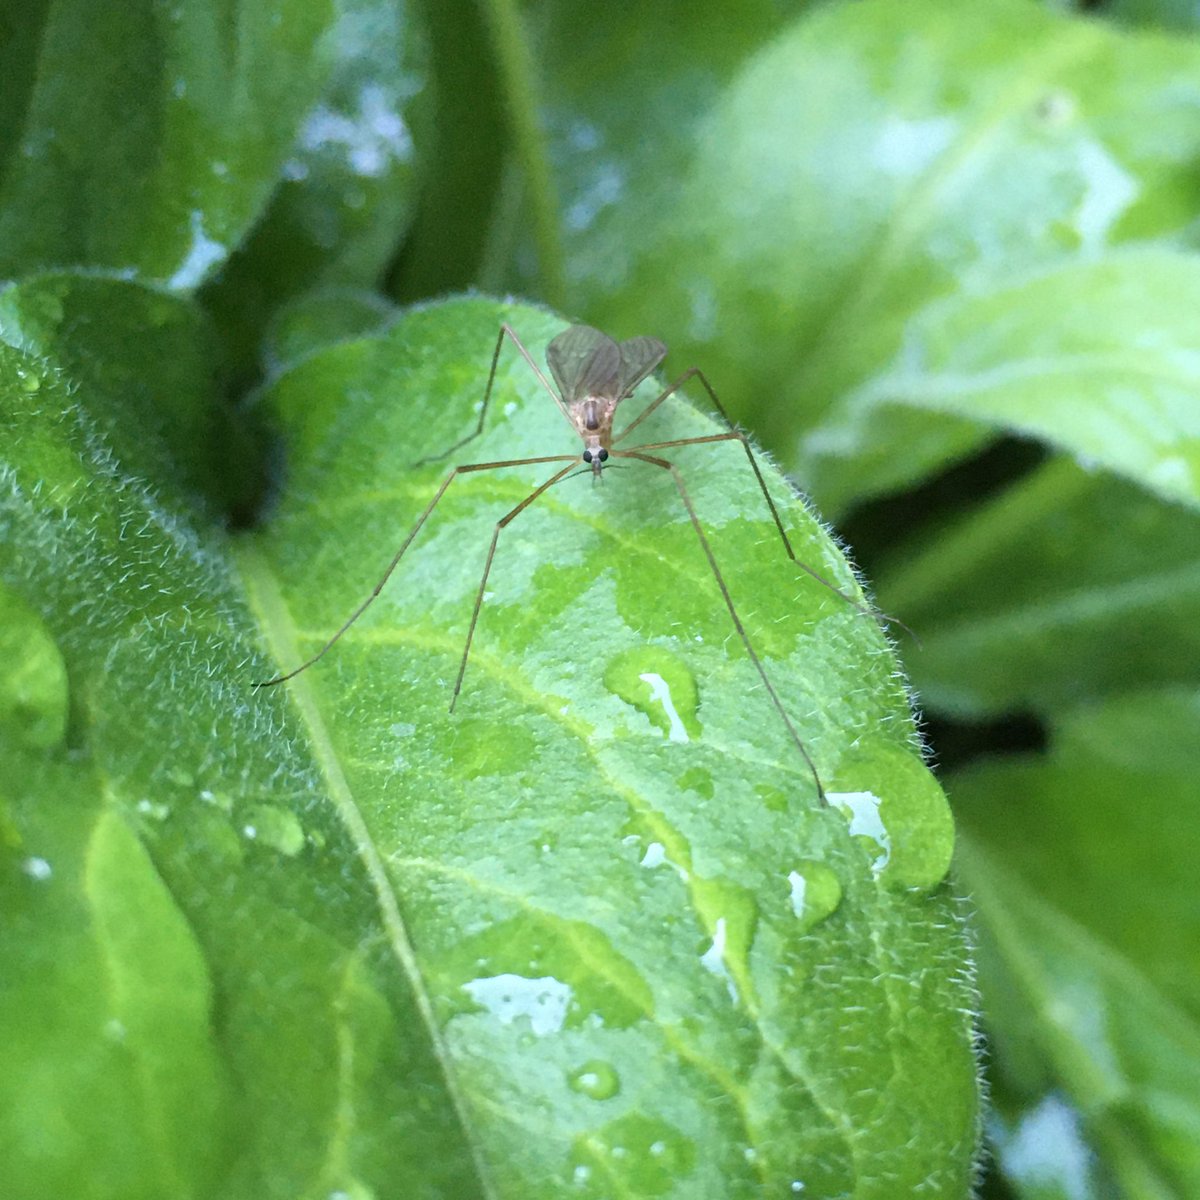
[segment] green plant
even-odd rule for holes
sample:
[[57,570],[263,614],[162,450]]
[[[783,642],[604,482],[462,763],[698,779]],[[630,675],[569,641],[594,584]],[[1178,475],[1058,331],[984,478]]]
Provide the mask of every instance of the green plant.
[[[974,905],[998,1167],[985,1186],[1027,1196],[1188,1196],[1198,1178],[1196,919],[1188,898],[1194,821],[1200,421],[1192,327],[1200,50],[1184,33],[1136,32],[1016,0],[967,11],[928,0],[777,6],[428,5],[278,0],[267,6],[31,6],[10,19],[0,123],[0,489],[0,931],[0,1149],[14,1196],[967,1196],[979,1129],[973,972],[960,895]],[[466,286],[521,293],[625,336],[662,335],[675,371],[700,364],[728,405],[851,536],[881,605],[919,631],[904,657],[925,702],[959,824],[955,878],[949,808],[920,754],[896,658],[876,625],[792,565],[737,445],[673,450],[749,632],[823,776],[828,807],[758,684],[670,480],[634,465],[558,485],[505,529],[460,703],[446,712],[483,557],[496,520],[554,468],[519,469],[457,481],[378,602],[319,665],[276,690],[250,686],[310,654],[365,596],[450,466],[426,461],[470,431],[499,321],[513,322],[539,358],[566,318],[528,303],[431,295]],[[517,355],[505,351],[489,426],[457,462],[573,452],[578,443]],[[850,589],[858,586],[830,536],[772,466],[767,480],[801,560]],[[646,422],[648,441],[719,428],[682,399]],[[1015,713],[1050,740],[1009,754],[993,720]]]

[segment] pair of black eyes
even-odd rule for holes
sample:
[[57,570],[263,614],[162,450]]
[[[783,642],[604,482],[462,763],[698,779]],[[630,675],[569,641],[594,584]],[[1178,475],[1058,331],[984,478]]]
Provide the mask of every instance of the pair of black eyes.
[[[605,449],[601,448],[597,453],[595,457],[601,462],[607,461],[610,453]],[[585,450],[582,454],[582,459],[584,463],[590,464],[593,460],[593,453],[589,450]]]

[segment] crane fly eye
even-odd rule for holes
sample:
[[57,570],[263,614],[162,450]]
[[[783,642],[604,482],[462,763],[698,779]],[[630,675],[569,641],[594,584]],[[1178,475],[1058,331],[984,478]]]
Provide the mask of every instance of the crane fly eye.
[[583,462],[589,464],[594,460],[590,450],[585,449],[582,455]]
[[609,456],[609,452],[605,449],[601,448],[599,451],[597,456],[600,462],[606,462]]

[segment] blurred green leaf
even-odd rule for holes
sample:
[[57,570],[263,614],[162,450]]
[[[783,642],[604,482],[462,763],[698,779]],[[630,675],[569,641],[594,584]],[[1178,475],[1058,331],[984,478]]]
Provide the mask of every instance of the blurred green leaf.
[[980,966],[988,1019],[1007,1086],[1037,1102],[1049,1089],[1065,1092],[1079,1109],[1107,1165],[1130,1197],[1191,1195],[1200,1183],[1200,1108],[1194,1083],[1200,1071],[1200,926],[1194,902],[1194,865],[1200,850],[1200,831],[1194,819],[1196,765],[1200,760],[1200,700],[1194,690],[1140,692],[1078,710],[1058,729],[1049,759],[979,766],[954,777],[951,790],[966,833],[959,857],[962,878],[975,896],[981,929]]
[[[1161,251],[1134,251],[1114,254],[934,304],[909,320],[896,360],[840,406],[837,417],[806,438],[805,451],[814,487],[836,506],[872,493],[896,490],[943,466],[946,458],[996,431],[1035,437],[1091,466],[1108,468],[1168,500],[1200,508],[1200,360],[1195,349],[1193,312],[1200,304],[1200,257]],[[940,420],[892,409],[893,405],[946,416],[945,428],[937,435]]]
[[334,342],[353,339],[381,331],[397,317],[400,310],[379,293],[357,289],[315,289],[281,308],[268,327],[262,343],[262,360],[269,376],[275,375],[302,358]]
[[31,275],[0,289],[0,342],[21,352],[15,378],[17,411],[35,406],[62,386],[81,386],[106,396],[106,407],[95,415],[123,464],[144,471],[151,461],[170,482],[175,494],[208,499],[210,516],[224,513],[244,493],[254,470],[245,433],[217,398],[216,341],[205,315],[192,306],[181,305],[171,293],[96,275],[58,271]]
[[287,159],[277,165],[281,175],[267,208],[249,236],[202,292],[201,301],[213,312],[236,366],[249,375],[257,364],[263,328],[272,313],[289,298],[314,289],[378,287],[396,249],[408,231],[416,205],[419,153],[427,150],[431,132],[427,51],[423,27],[408,4],[379,0],[342,0],[329,40],[333,60],[327,82],[302,117]]
[[431,82],[436,116],[428,162],[437,166],[427,172],[412,231],[390,280],[391,291],[402,301],[420,300],[480,283],[495,212],[502,204],[504,165],[510,149],[510,135],[504,107],[503,82],[497,71],[494,39],[488,29],[486,6],[473,0],[442,0],[422,7],[428,26]]
[[1002,1172],[1003,1186],[992,1176],[994,1188],[981,1190],[981,1196],[999,1195],[1027,1200],[1107,1200],[1115,1193],[1113,1179],[1092,1151],[1080,1112],[1055,1090],[1025,1103],[1011,1101],[1003,1081],[993,1071],[989,1077],[989,1108],[987,1126],[992,1169]]
[[197,937],[127,819],[105,801],[103,776],[79,761],[21,752],[0,728],[0,749],[6,766],[0,805],[18,837],[0,848],[0,901],[4,938],[0,1017],[4,1032],[5,1068],[0,1074],[0,1143],[4,1150],[6,1194],[16,1197],[188,1197],[212,1194],[233,1146],[229,1122],[234,1106],[230,1079],[213,1031],[213,980]]
[[0,149],[0,273],[11,275],[47,267],[83,266],[113,269],[183,291],[196,288],[244,237],[266,204],[301,121],[325,85],[333,61],[332,36],[339,17],[332,0],[226,1],[219,5],[162,4],[141,0],[115,5],[66,0],[52,5],[16,6],[9,13],[12,30],[0,127],[6,138]]
[[[1135,35],[1018,0],[989,5],[986,23],[969,7],[881,1],[827,6],[795,23],[747,61],[703,113],[687,110],[708,62],[703,50],[663,70],[680,105],[643,107],[638,88],[608,116],[619,81],[580,66],[605,59],[605,44],[556,42],[548,57],[551,137],[564,199],[569,261],[576,303],[601,325],[653,329],[675,345],[684,362],[700,362],[742,414],[805,480],[820,466],[814,494],[839,504],[880,485],[847,450],[843,463],[815,462],[804,436],[892,367],[913,318],[934,302],[959,297],[966,313],[977,297],[1069,264],[1087,265],[1129,239],[1178,238],[1195,214],[1200,44],[1159,35]],[[937,418],[909,421],[904,432],[921,434],[916,463],[928,465],[968,451],[986,433]],[[1072,311],[1111,331],[1114,315],[1086,290],[1072,294]],[[644,115],[634,153],[628,125],[633,110]],[[723,38],[710,37],[719,64],[725,52]],[[902,462],[892,481],[914,477]],[[624,27],[613,24],[612,41],[619,48]]]
[[1192,0],[1105,0],[1101,14],[1132,24],[1193,31],[1200,25],[1200,14]]
[[[175,464],[182,427],[141,441],[119,385],[129,367],[78,373],[54,361],[54,345],[0,351],[7,391],[0,412],[0,576],[39,616],[68,669],[71,750],[17,758],[4,791],[4,912],[21,914],[5,938],[4,1026],[20,1035],[13,1088],[36,1070],[38,1113],[80,1112],[68,1138],[15,1102],[0,1104],[0,1138],[26,1195],[134,1195],[604,1195],[753,1196],[803,1183],[810,1194],[888,1198],[919,1185],[932,1195],[961,1197],[970,1174],[976,1117],[969,986],[946,869],[952,835],[943,797],[917,755],[904,695],[879,630],[788,562],[737,446],[674,450],[755,643],[823,774],[833,805],[818,807],[811,778],[757,684],[669,480],[635,466],[564,483],[505,530],[458,712],[444,711],[492,523],[528,491],[529,469],[457,483],[378,604],[316,669],[272,693],[248,686],[315,647],[365,594],[444,471],[409,465],[469,431],[500,316],[516,320],[537,354],[560,321],[475,299],[411,313],[384,334],[331,346],[282,375],[267,397],[288,444],[289,483],[266,531],[235,544],[197,521]],[[472,456],[575,452],[574,437],[514,354],[502,362],[494,413]],[[773,490],[804,560],[854,587],[828,536],[773,473]],[[679,401],[661,411],[661,433],[707,432],[712,425]],[[18,387],[33,363],[46,373],[35,397]],[[688,740],[655,719],[671,703]],[[120,1105],[87,1103],[115,1089]]]
[[924,530],[893,550],[880,574],[878,600],[885,611],[900,612],[921,635],[921,644],[906,655],[914,682],[927,704],[968,718],[1025,709],[1046,713],[1129,687],[1193,681],[1200,656],[1200,513],[1158,501],[1135,486],[1061,459],[1052,461],[944,527]]

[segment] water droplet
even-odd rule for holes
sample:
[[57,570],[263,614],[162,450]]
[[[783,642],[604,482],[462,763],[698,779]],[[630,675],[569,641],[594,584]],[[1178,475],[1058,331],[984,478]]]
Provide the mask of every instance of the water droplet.
[[826,795],[830,805],[844,814],[848,820],[850,835],[868,844],[868,853],[872,854],[871,870],[877,878],[886,867],[891,857],[891,837],[882,819],[880,812],[882,801],[871,791],[838,793],[830,792]]
[[473,780],[490,776],[517,775],[527,772],[536,759],[539,751],[538,742],[531,728],[516,722],[498,723],[492,718],[462,718],[455,719],[451,732],[451,768],[458,777],[465,780]]
[[156,821],[164,821],[170,814],[170,809],[167,804],[154,802],[144,798],[137,802],[135,807],[138,814]]
[[202,789],[199,793],[200,800],[215,807],[226,814],[231,814],[233,807],[233,801],[231,796],[224,792]]
[[731,1001],[736,1004],[738,1000],[738,993],[736,985],[725,961],[726,949],[726,918],[720,917],[716,922],[710,947],[700,958],[701,965],[712,974],[720,978],[725,982]]
[[842,900],[842,887],[837,875],[825,864],[813,861],[803,861],[787,875],[792,910],[804,930],[810,929],[836,910]]
[[0,725],[13,736],[18,745],[37,750],[48,749],[61,743],[66,735],[69,695],[66,667],[58,646],[42,617],[13,589],[0,585],[0,660],[5,664],[0,676]]
[[513,973],[475,979],[463,984],[462,988],[474,1001],[505,1025],[521,1020],[527,1020],[533,1033],[539,1037],[558,1032],[562,1029],[572,997],[572,987],[551,976],[530,979]]
[[[540,1030],[547,1024],[572,1028],[593,1027],[611,1030],[628,1028],[654,1011],[651,989],[632,963],[594,926],[585,922],[549,918],[533,912],[490,924],[458,940],[451,955],[440,960],[442,976],[461,982],[449,994],[459,997],[457,1005],[451,999],[449,1017],[478,1012],[481,1006],[506,1023],[525,1014]],[[584,964],[604,962],[604,972],[589,968]]]
[[299,820],[291,811],[277,806],[261,805],[253,808],[247,812],[243,832],[247,838],[255,840],[287,857],[293,857],[303,849],[306,843],[305,833]]
[[22,865],[22,869],[27,876],[36,881],[41,882],[49,879],[53,873],[51,865],[46,859],[36,856],[32,856],[25,859]]
[[694,1170],[696,1155],[695,1144],[663,1119],[632,1112],[576,1139],[572,1148],[572,1178],[577,1186],[591,1184],[584,1194],[609,1197],[624,1194],[650,1197],[663,1195],[677,1188],[682,1195],[688,1191],[680,1182]]
[[700,736],[701,727],[697,718],[699,699],[695,678],[681,658],[660,647],[637,647],[614,656],[605,666],[604,685],[621,699],[646,715],[652,725],[657,728],[670,740],[683,743]]
[[724,982],[733,1003],[739,1003],[739,980],[747,980],[749,951],[757,922],[758,911],[755,899],[747,889],[724,879],[706,879],[694,876],[692,893],[697,915],[705,927],[711,931],[711,940],[700,956],[701,966]]
[[328,1194],[326,1200],[374,1200],[375,1192],[370,1188],[356,1179],[351,1179],[342,1186],[331,1190]]
[[778,788],[763,783],[755,786],[755,793],[768,811],[777,812],[787,812],[788,803],[786,794]]
[[665,849],[660,842],[650,842],[639,865],[648,869],[654,869],[667,861]]
[[[831,781],[830,804],[851,818],[851,834],[861,834],[874,849],[874,869],[880,881],[892,886],[928,890],[940,883],[948,871],[953,851],[954,827],[948,803],[937,781],[919,756],[904,748],[887,744],[865,748],[841,761],[836,778]],[[870,797],[870,801],[858,800],[848,807],[844,804],[846,796]]]
[[682,790],[690,790],[708,799],[712,799],[715,793],[715,788],[711,773],[699,767],[691,767],[676,779],[676,785]]
[[572,1090],[583,1094],[594,1100],[606,1100],[616,1095],[620,1088],[619,1076],[611,1064],[600,1060],[590,1060],[568,1076],[568,1084]]

